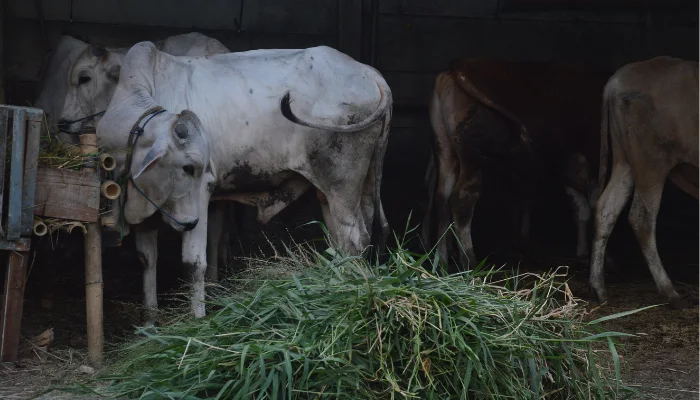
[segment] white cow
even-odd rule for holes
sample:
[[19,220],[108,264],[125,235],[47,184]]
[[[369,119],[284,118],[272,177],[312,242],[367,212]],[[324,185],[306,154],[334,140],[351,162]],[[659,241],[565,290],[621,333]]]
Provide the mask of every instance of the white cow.
[[82,53],[88,46],[86,42],[68,35],[63,35],[49,54],[43,66],[38,88],[38,94],[33,107],[43,109],[52,138],[58,137],[60,142],[71,143],[77,143],[77,137],[66,133],[58,132],[57,123],[62,112],[68,86],[68,73],[71,67]]
[[[77,135],[72,135],[65,132],[57,132],[58,118],[63,114],[66,98],[70,90],[69,74],[78,67],[85,78],[93,80],[91,84],[83,84],[80,91],[72,91],[71,97],[81,95],[69,105],[67,115],[72,115],[76,120],[105,110],[118,79],[120,64],[129,47],[107,48],[98,44],[91,45],[70,35],[63,35],[49,55],[39,83],[39,92],[34,106],[44,110],[51,133],[63,142],[77,144]],[[154,43],[158,49],[172,55],[187,55],[192,56],[225,53],[230,52],[221,42],[197,32],[175,35]]]
[[159,51],[151,42],[142,42],[132,47],[124,58],[119,83],[109,106],[97,127],[98,143],[107,149],[132,148],[126,172],[132,176],[126,191],[125,218],[129,224],[138,224],[158,210],[174,229],[183,231],[183,263],[192,266],[193,278],[192,308],[196,318],[205,315],[204,296],[205,247],[208,225],[206,209],[211,193],[259,193],[244,197],[270,217],[313,185],[326,200],[322,205],[325,222],[338,248],[359,255],[370,243],[371,228],[378,249],[382,249],[388,233],[388,225],[380,201],[381,170],[388,139],[393,95],[379,71],[325,46],[306,49],[258,50],[205,57],[174,57]]
[[[50,55],[40,81],[40,89],[35,106],[45,110],[51,134],[62,143],[77,144],[79,136],[68,132],[79,132],[96,124],[92,121],[99,121],[100,116],[84,119],[106,109],[117,85],[122,61],[129,48],[107,48],[98,44],[90,44],[65,34]],[[196,32],[172,36],[154,43],[157,48],[169,54],[195,56],[228,53],[228,49],[217,40]],[[136,234],[135,240],[139,259],[144,267],[144,287],[155,286],[155,265],[157,261],[157,226],[149,223],[134,227]],[[229,204],[212,205],[210,218],[212,222],[209,228],[209,253],[207,277],[214,282],[218,279],[218,257],[225,254],[219,242],[226,237],[224,230],[225,207]],[[148,311],[145,325],[150,325],[154,322],[155,314]],[[71,124],[67,124],[66,120],[82,120]],[[63,132],[57,132],[57,124],[63,128]],[[146,297],[152,290],[145,289]],[[62,118],[58,124],[58,116]],[[147,304],[153,301],[145,300]]]

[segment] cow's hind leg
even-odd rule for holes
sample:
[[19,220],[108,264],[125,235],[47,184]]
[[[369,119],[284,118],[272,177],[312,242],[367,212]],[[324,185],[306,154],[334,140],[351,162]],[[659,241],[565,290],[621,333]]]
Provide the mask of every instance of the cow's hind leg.
[[[377,256],[385,251],[387,238],[389,233],[389,226],[382,206],[380,192],[376,189],[381,183],[381,176],[377,176],[376,157],[372,157],[363,186],[361,200],[363,216],[365,225],[371,236],[371,241],[373,245],[373,254]],[[375,230],[375,225],[379,226]],[[378,217],[378,221],[374,220]]]
[[137,255],[143,267],[143,287],[144,297],[143,301],[144,309],[144,327],[151,327],[155,325],[158,310],[157,291],[157,284],[156,280],[157,274],[156,266],[157,262],[157,246],[158,230],[154,227],[139,227],[138,224],[135,228],[135,242]]
[[449,198],[449,205],[452,212],[452,216],[461,245],[460,252],[460,258],[462,265],[469,269],[475,268],[477,262],[472,241],[471,228],[472,220],[475,206],[481,194],[482,180],[481,171],[474,172],[462,163],[460,170],[459,177],[454,190]]
[[604,258],[607,242],[617,220],[633,189],[633,180],[630,166],[625,163],[616,163],[613,167],[610,181],[598,200],[596,207],[595,235],[593,241],[591,257],[590,277],[589,282],[599,301],[607,301],[607,295],[604,283],[603,269],[604,263]]
[[646,184],[642,187],[638,186],[635,191],[629,215],[629,221],[635,234],[659,292],[666,296],[668,300],[674,308],[684,308],[689,306],[688,302],[683,301],[675,289],[664,268],[658,253],[656,242],[656,222],[663,191],[664,179],[660,179],[652,184]]
[[361,255],[370,243],[370,237],[364,219],[361,203],[361,192],[359,187],[347,187],[347,190],[337,191],[331,191],[325,194],[328,209],[324,209],[324,218],[331,237],[339,249],[350,255]]
[[433,206],[436,214],[437,222],[437,228],[435,240],[437,241],[437,252],[442,263],[447,267],[449,258],[448,249],[448,245],[452,239],[453,234],[449,229],[452,223],[452,214],[450,207],[449,199],[455,187],[459,172],[458,160],[451,151],[448,150],[436,157],[438,169],[437,174],[437,185],[434,196]]

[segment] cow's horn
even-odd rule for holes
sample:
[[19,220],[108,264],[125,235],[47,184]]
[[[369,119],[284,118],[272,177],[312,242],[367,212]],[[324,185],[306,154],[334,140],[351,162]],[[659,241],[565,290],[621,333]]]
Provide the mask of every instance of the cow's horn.
[[180,123],[179,123],[175,125],[174,130],[178,138],[183,140],[187,138],[189,133],[186,124]]

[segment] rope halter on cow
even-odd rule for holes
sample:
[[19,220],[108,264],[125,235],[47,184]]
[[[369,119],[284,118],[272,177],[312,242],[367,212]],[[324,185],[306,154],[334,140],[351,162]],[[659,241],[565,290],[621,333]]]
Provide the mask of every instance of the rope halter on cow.
[[60,120],[58,126],[58,131],[69,134],[75,134],[80,135],[89,132],[93,132],[96,128],[88,129],[84,129],[82,128],[78,131],[68,131],[67,127],[75,123],[84,121],[92,119],[97,116],[103,115],[106,111],[106,110],[78,119],[69,121],[67,120]]
[[[133,178],[131,171],[133,152],[136,146],[139,137],[144,133],[144,129],[150,120],[156,116],[166,111],[166,110],[159,106],[154,106],[145,111],[137,120],[130,130],[127,147],[127,156],[123,171],[118,182],[123,188],[122,192],[124,197],[128,196],[125,186],[127,181],[131,183],[135,190],[147,200],[159,211],[168,218],[177,224],[183,226],[189,225],[174,218],[154,202],[138,187]],[[120,196],[120,206],[121,236],[124,237],[124,210],[126,199],[122,202]],[[142,120],[147,117],[150,117],[144,122],[143,126],[139,126]]]

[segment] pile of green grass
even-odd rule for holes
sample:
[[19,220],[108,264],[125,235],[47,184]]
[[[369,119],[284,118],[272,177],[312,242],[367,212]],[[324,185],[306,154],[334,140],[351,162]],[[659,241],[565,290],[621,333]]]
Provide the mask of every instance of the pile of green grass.
[[543,276],[482,268],[450,275],[439,273],[434,255],[418,255],[401,248],[390,251],[390,261],[380,264],[342,255],[330,249],[321,254],[312,250],[289,250],[271,266],[289,272],[255,280],[249,276],[226,283],[211,299],[208,316],[197,321],[185,316],[158,329],[156,333],[142,331],[142,338],[121,350],[108,375],[99,378],[110,383],[99,393],[142,399],[323,399],[543,399],[623,398],[631,392],[619,382],[619,359],[613,339],[622,333],[600,332],[598,323],[623,314],[583,323],[582,310],[557,271]]

